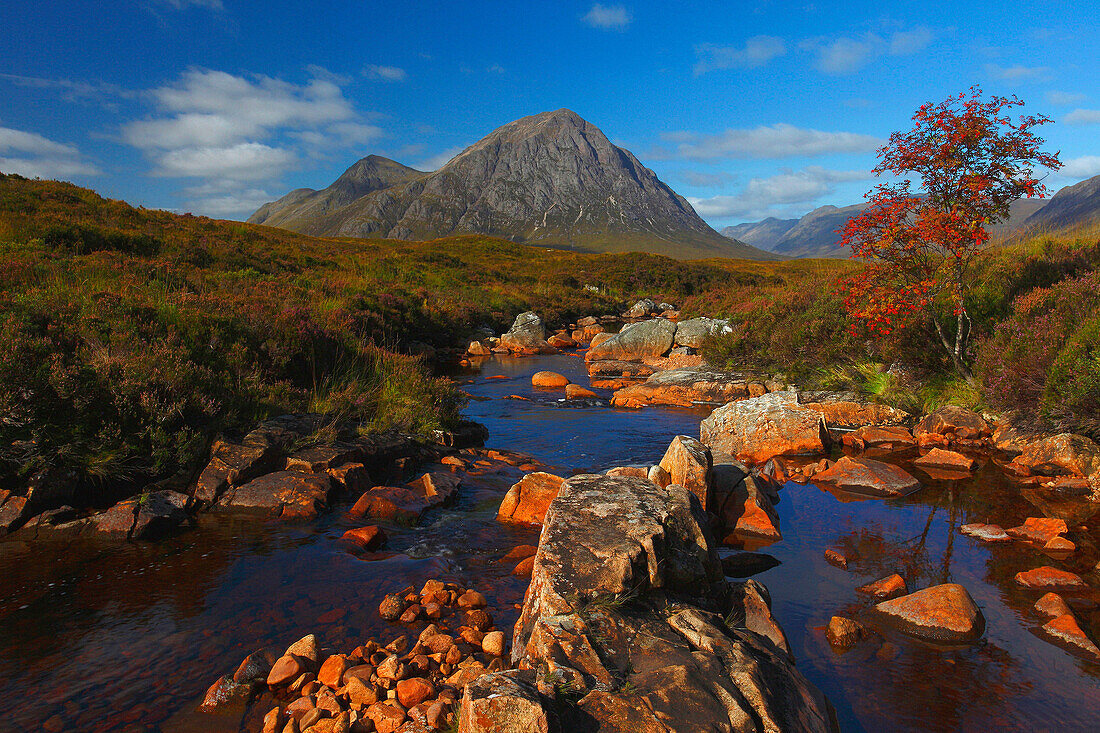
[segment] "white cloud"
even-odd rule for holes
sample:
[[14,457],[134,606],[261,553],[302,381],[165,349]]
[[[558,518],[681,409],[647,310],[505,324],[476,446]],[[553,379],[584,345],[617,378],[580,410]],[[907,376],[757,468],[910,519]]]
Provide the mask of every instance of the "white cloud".
[[875,33],[868,33],[855,37],[817,38],[804,41],[799,47],[817,54],[817,68],[823,72],[832,75],[845,75],[854,73],[862,68],[873,59],[886,55],[898,56],[915,54],[925,49],[934,39],[935,35],[929,28],[917,27],[906,31],[898,31],[886,36]]
[[1069,105],[1078,103],[1085,100],[1086,95],[1078,93],[1072,93],[1061,91],[1053,90],[1046,93],[1046,100],[1049,104],[1056,105]]
[[772,177],[751,179],[741,191],[733,195],[707,198],[688,198],[689,202],[701,216],[716,218],[739,218],[743,220],[751,220],[792,213],[787,207],[796,204],[808,204],[833,192],[837,183],[867,179],[871,177],[870,171],[839,171],[813,166],[797,171],[785,171]]
[[783,122],[768,126],[763,126],[751,129],[730,129],[718,134],[702,134],[691,132],[676,132],[663,134],[662,139],[675,145],[675,150],[670,153],[658,151],[658,157],[676,157],[700,160],[722,158],[777,158],[799,156],[814,156],[835,153],[867,152],[875,150],[882,145],[882,140],[871,136],[848,132],[829,132],[797,127]]
[[1020,65],[1005,67],[994,64],[987,64],[985,68],[987,73],[997,79],[1010,82],[1039,81],[1048,80],[1051,76],[1051,68],[1046,66],[1034,67],[1028,67]]
[[464,149],[460,147],[453,147],[442,151],[426,159],[421,161],[412,167],[418,170],[425,171],[435,171],[442,167]]
[[1095,124],[1100,123],[1100,110],[1076,109],[1065,116],[1064,121],[1069,124]]
[[[144,94],[156,106],[154,115],[122,125],[121,140],[145,152],[153,163],[152,175],[194,179],[198,182],[184,191],[189,208],[199,212],[220,215],[249,213],[250,202],[268,196],[259,183],[273,184],[287,171],[320,157],[344,152],[364,153],[363,146],[385,135],[381,128],[367,122],[344,94],[342,86],[350,80],[320,67],[309,67],[312,79],[300,85],[265,76],[244,77],[214,70],[190,69],[174,81]],[[227,186],[223,191],[208,188],[214,184]]]
[[1066,160],[1062,168],[1058,171],[1058,175],[1071,178],[1084,179],[1100,175],[1100,156],[1085,156],[1077,158]]
[[214,182],[186,188],[182,191],[186,197],[184,210],[200,210],[207,215],[214,216],[235,217],[251,213],[264,204],[279,197],[259,188],[244,188],[234,182]]
[[757,68],[786,53],[787,49],[783,39],[773,36],[759,35],[747,39],[743,46],[718,46],[710,44],[702,44],[696,47],[697,62],[694,68],[694,74],[700,75],[711,70],[733,68]]
[[364,68],[364,73],[367,77],[372,79],[390,82],[404,82],[407,78],[407,72],[402,68],[393,66],[377,65],[369,65]]
[[222,177],[237,181],[270,180],[276,178],[296,162],[296,156],[290,151],[254,142],[244,142],[228,147],[192,147],[169,151],[159,158],[156,175],[171,177]]
[[604,5],[597,3],[581,18],[587,25],[598,28],[621,30],[626,28],[630,23],[632,19],[631,13],[622,5]]
[[50,179],[98,174],[98,170],[92,165],[84,161],[76,147],[51,140],[39,134],[0,126],[0,171],[22,175],[26,177]]
[[112,84],[100,82],[87,82],[69,79],[55,79],[0,73],[0,78],[21,87],[39,89],[54,90],[59,92],[62,99],[69,102],[96,103],[108,109],[116,109],[118,100],[137,97],[137,92]]
[[894,55],[909,55],[920,52],[932,42],[934,35],[928,28],[919,27],[908,31],[896,32],[889,38],[889,54]]

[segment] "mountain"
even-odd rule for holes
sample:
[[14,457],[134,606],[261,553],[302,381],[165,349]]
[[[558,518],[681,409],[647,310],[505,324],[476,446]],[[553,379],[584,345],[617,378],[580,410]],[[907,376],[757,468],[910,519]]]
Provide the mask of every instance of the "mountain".
[[724,236],[732,238],[762,249],[770,251],[780,238],[798,223],[799,219],[787,219],[781,220],[773,217],[769,217],[759,222],[747,223],[726,227],[719,231]]
[[302,188],[263,206],[248,220],[317,236],[371,237],[422,240],[464,233],[482,233],[519,242],[594,252],[646,251],[682,258],[728,257],[775,259],[774,255],[721,235],[703,222],[690,205],[627,151],[612,144],[600,130],[571,111],[563,109],[527,117],[506,124],[459,154],[437,171],[426,174],[374,155],[356,163],[329,187],[318,192]]
[[1100,175],[1061,189],[1049,199],[1044,206],[1024,220],[1023,225],[1024,230],[1034,230],[1071,229],[1100,220]]
[[[849,218],[863,209],[863,203],[845,207],[825,206],[814,210],[799,219],[783,220],[772,218],[722,228],[722,233],[753,246],[790,257],[815,257],[846,258],[850,252],[839,244],[841,238],[838,232]],[[1059,190],[1052,198],[1019,199],[1011,205],[1007,219],[988,227],[994,242],[1003,242],[1009,238],[1040,231],[1070,230],[1100,221],[1100,175]]]

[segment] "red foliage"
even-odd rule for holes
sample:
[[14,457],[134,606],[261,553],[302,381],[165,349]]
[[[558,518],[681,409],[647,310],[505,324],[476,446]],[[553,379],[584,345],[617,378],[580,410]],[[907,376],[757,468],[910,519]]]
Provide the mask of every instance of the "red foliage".
[[[968,95],[962,93],[939,104],[925,104],[912,116],[916,123],[909,132],[895,132],[879,153],[881,160],[873,172],[901,176],[914,173],[921,177],[920,191],[912,192],[910,180],[878,185],[870,194],[866,210],[849,220],[842,232],[843,242],[851,247],[853,257],[867,261],[866,269],[844,282],[848,314],[875,335],[882,336],[920,314],[931,317],[943,344],[962,374],[970,375],[965,363],[969,322],[964,301],[970,267],[990,238],[985,226],[1006,218],[1010,204],[1021,197],[1043,196],[1047,192],[1034,170],[1035,164],[1054,169],[1061,166],[1057,155],[1039,151],[1044,141],[1031,130],[1050,121],[1046,116],[1021,116],[1015,122],[1005,111],[1024,104],[1020,99],[994,96],[983,102],[981,88],[973,87]],[[937,299],[944,293],[957,322],[953,346],[950,342],[937,313]]]

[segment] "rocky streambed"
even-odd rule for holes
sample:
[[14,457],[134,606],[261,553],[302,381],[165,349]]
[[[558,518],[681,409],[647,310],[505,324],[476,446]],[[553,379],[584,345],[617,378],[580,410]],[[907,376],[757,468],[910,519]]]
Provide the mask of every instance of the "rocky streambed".
[[[741,721],[744,729],[957,730],[992,725],[1005,730],[1092,730],[1100,667],[1080,639],[1096,639],[1096,506],[1083,499],[1080,482],[1031,470],[1072,452],[1053,446],[1013,462],[995,451],[991,431],[947,414],[915,427],[899,425],[887,411],[812,398],[803,406],[784,397],[781,385],[717,374],[685,383],[672,401],[697,407],[661,406],[658,383],[629,408],[612,406],[617,392],[648,382],[639,361],[585,360],[572,354],[478,357],[481,367],[460,378],[473,398],[466,414],[491,432],[487,449],[395,457],[388,491],[353,486],[342,499],[350,474],[314,455],[308,472],[328,476],[324,504],[306,485],[271,507],[284,521],[257,521],[236,510],[199,514],[196,526],[155,543],[107,541],[102,532],[0,542],[0,690],[17,702],[0,726],[32,730],[236,730],[241,726],[241,708],[198,709],[256,651],[274,665],[296,642],[313,633],[316,659],[296,660],[301,675],[250,691],[246,729],[260,729],[273,708],[308,697],[315,729],[351,726],[346,673],[357,664],[376,697],[409,702],[423,686],[379,676],[377,667],[393,655],[406,680],[427,679],[433,696],[422,701],[423,725],[463,724],[466,730],[506,730],[493,724],[504,715],[581,731],[591,724],[658,730],[690,709]],[[687,469],[699,447],[675,435],[700,436],[700,422],[711,412],[700,395],[763,397],[764,424],[790,426],[781,440],[811,454],[763,460],[751,476],[733,455],[747,453],[736,408],[717,412],[701,430],[712,450],[709,478]],[[577,564],[569,531],[549,527],[589,525],[595,540],[632,505],[649,507],[612,552],[584,542],[595,561]],[[508,640],[502,656],[471,628],[457,600],[471,588],[484,595],[484,611]],[[250,477],[210,477],[218,495],[212,501],[248,500]],[[554,372],[589,393],[533,385],[536,372]],[[382,605],[403,591],[403,614],[415,605],[413,619],[382,618]],[[428,626],[445,627],[455,651],[427,649]],[[461,670],[510,668],[465,685],[448,681]],[[432,705],[465,695],[450,722]],[[542,515],[552,505],[540,555],[532,556]],[[408,674],[418,645],[424,677]],[[356,715],[360,730],[371,702],[361,697]],[[143,507],[132,507],[127,530],[132,536]],[[655,492],[654,485],[684,485],[684,492]]]

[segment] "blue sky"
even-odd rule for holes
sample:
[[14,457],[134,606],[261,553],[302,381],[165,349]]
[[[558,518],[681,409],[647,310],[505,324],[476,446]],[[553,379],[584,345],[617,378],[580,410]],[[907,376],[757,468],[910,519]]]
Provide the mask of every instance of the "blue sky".
[[797,216],[821,204],[854,204],[873,184],[874,151],[893,130],[907,128],[916,107],[981,84],[987,93],[1017,94],[1029,103],[1025,110],[1054,118],[1041,132],[1067,165],[1047,180],[1053,189],[1100,173],[1100,4],[976,2],[714,3],[623,2],[475,3],[189,0],[7,2],[0,9],[0,171],[67,180],[137,204],[226,218],[244,218],[260,204],[299,186],[324,187],[356,159],[375,152],[428,171],[503,123],[542,111],[568,106],[636,155],[716,226],[776,216]]

